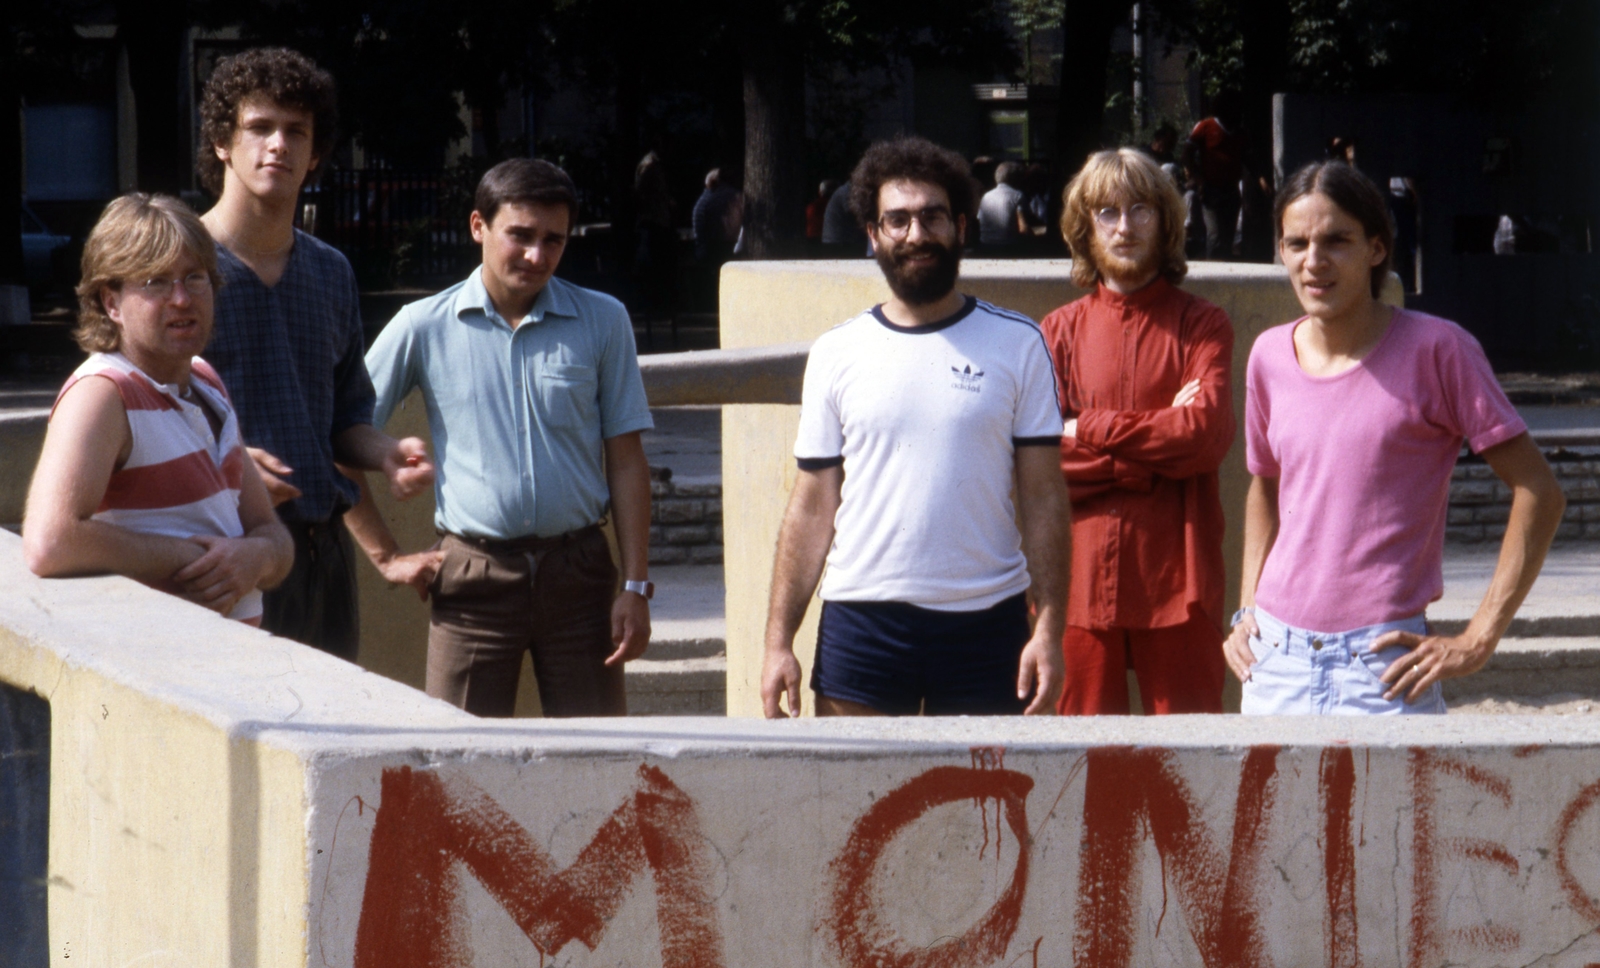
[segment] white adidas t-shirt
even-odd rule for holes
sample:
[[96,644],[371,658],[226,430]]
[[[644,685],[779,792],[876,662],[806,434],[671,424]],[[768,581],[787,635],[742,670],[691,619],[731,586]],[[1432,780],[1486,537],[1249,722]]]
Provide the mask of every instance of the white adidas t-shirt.
[[844,464],[843,497],[819,595],[828,601],[897,601],[943,611],[979,611],[1027,589],[1030,584],[1011,498],[1016,445],[1058,445],[1063,424],[1052,363],[1040,330],[1031,319],[970,297],[962,310],[947,320],[914,328],[894,327],[876,307],[830,330],[813,344],[805,373],[799,434],[794,452],[803,470]]

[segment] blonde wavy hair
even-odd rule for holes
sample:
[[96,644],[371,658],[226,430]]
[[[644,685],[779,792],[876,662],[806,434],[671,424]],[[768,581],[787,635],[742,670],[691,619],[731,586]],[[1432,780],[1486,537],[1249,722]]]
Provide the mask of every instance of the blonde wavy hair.
[[84,352],[114,352],[120,348],[120,330],[106,312],[103,299],[105,291],[119,291],[124,283],[141,281],[170,268],[186,253],[191,254],[210,276],[214,290],[221,285],[214,242],[198,216],[183,201],[168,195],[132,193],[116,198],[106,207],[86,240],[81,263],[81,280],[76,288],[79,310],[74,338]]
[[1184,251],[1186,206],[1173,179],[1145,154],[1133,149],[1124,148],[1093,153],[1065,189],[1061,229],[1072,255],[1071,281],[1080,288],[1093,288],[1102,276],[1094,261],[1091,245],[1095,210],[1106,205],[1143,203],[1153,206],[1160,216],[1161,275],[1174,284],[1180,283],[1188,272]]

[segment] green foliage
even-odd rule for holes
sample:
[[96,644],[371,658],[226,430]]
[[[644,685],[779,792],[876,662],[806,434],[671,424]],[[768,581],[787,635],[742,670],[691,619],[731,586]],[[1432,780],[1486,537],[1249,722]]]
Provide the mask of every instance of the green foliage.
[[466,134],[458,92],[468,108],[491,111],[499,106],[506,87],[524,83],[534,74],[550,4],[536,0],[476,0],[468,4],[443,0],[389,0],[381,5],[359,0],[231,0],[227,15],[251,41],[289,45],[310,55],[340,79],[342,129],[365,149],[399,167],[436,167],[443,163],[443,146]]
[[1065,14],[1065,0],[1010,0],[1009,5],[1010,20],[1021,41],[1023,66],[1022,75],[1024,83],[1047,83],[1052,79],[1054,65],[1047,60],[1042,61],[1035,56],[1035,36],[1045,31],[1060,28]]
[[[1594,81],[1595,4],[1588,0],[1365,0],[1287,0],[1291,19],[1284,74],[1287,90],[1317,93],[1446,93],[1458,96],[1470,105],[1491,110],[1517,107],[1532,95],[1553,92],[1591,97]],[[1247,0],[1147,0],[1169,40],[1189,46],[1208,96],[1245,86],[1241,19],[1249,15]]]

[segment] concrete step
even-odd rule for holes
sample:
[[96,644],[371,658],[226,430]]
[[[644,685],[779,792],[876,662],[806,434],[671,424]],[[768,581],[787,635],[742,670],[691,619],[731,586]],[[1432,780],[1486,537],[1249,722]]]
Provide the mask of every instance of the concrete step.
[[[1569,638],[1600,637],[1600,614],[1546,615],[1525,615],[1520,612],[1513,619],[1507,633],[1506,639]],[[1471,618],[1434,618],[1430,615],[1429,622],[1430,628],[1435,634],[1454,635],[1464,632]],[[1600,607],[1600,596],[1598,598],[1589,608]]]
[[[726,658],[719,649],[717,654],[702,656],[639,659],[626,664],[626,680],[629,716],[726,716]],[[647,655],[656,656],[658,646],[676,643],[653,643]],[[688,649],[700,649],[699,644]]]
[[1503,638],[1486,667],[1471,676],[1443,682],[1445,697],[1450,702],[1489,698],[1512,702],[1552,696],[1586,697],[1600,701],[1600,636],[1542,636],[1531,638]]

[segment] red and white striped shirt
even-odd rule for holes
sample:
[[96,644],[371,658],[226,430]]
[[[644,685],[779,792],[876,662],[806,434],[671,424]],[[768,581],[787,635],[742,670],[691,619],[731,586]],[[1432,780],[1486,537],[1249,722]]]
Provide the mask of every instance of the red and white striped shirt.
[[[203,534],[237,538],[245,532],[239,515],[240,488],[246,457],[239,434],[238,421],[223,383],[211,366],[197,356],[192,362],[191,388],[223,419],[221,435],[214,435],[204,409],[197,403],[181,398],[177,385],[164,385],[145,374],[120,353],[94,353],[70,376],[56,402],[83,377],[99,376],[115,384],[125,408],[133,442],[127,461],[114,471],[94,519],[134,531],[183,538]],[[228,616],[241,621],[258,621],[262,613],[261,591],[253,590],[238,602]],[[176,584],[158,583],[154,587],[176,594]]]

